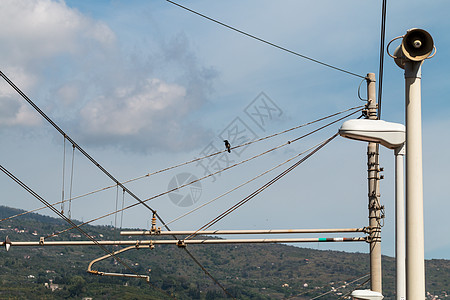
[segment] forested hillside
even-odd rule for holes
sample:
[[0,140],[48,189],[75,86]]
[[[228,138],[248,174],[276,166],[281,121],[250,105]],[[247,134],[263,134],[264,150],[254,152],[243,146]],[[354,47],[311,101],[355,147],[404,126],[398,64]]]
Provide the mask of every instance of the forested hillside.
[[[226,295],[183,250],[175,246],[158,245],[153,249],[130,250],[119,257],[141,274],[150,276],[150,284],[141,279],[90,275],[86,271],[89,261],[106,254],[97,246],[48,247],[13,247],[7,252],[3,248],[0,257],[0,299],[80,299],[84,297],[101,299],[227,299]],[[316,250],[283,245],[269,244],[259,245],[214,245],[188,246],[190,251],[209,272],[237,299],[309,299],[322,295],[319,299],[339,299],[366,281],[369,271],[367,254]],[[36,214],[29,214],[0,222],[0,239],[4,240],[8,235],[11,241],[38,241],[40,236],[46,236],[69,227],[61,220]],[[426,262],[427,290],[430,294],[444,298],[450,287],[450,260],[431,260]],[[393,258],[383,256],[383,293],[386,299],[394,299],[394,284],[395,266]],[[85,230],[99,240],[126,239],[119,236],[119,231],[110,226],[86,226]],[[101,263],[96,264],[94,268],[107,272],[130,273],[111,258]],[[75,240],[87,240],[76,231],[71,231],[50,240],[70,239]],[[19,213],[19,210],[0,206],[0,220]],[[109,251],[116,251],[118,247],[110,247]]]

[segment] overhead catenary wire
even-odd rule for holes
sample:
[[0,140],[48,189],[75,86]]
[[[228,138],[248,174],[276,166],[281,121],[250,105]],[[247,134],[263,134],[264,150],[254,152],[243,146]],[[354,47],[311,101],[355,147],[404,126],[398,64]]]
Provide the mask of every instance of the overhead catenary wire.
[[[282,144],[259,154],[237,163],[226,167],[215,172],[204,176],[200,178],[167,191],[145,200],[146,201],[152,200],[159,197],[182,188],[210,177],[239,165],[247,162],[254,159],[271,152],[291,144],[310,135],[315,133],[336,123],[346,118],[359,112],[359,109],[338,119],[324,125],[308,133],[294,139],[288,141]],[[239,145],[239,146],[233,148],[237,148],[243,145]],[[226,150],[219,152],[220,154]],[[361,108],[361,106],[357,108]]]
[[121,214],[120,229],[122,229],[123,223],[123,214],[124,210],[123,210],[125,202],[125,191],[123,191],[122,194],[122,207]]
[[[347,283],[344,284],[347,286],[348,286],[367,277],[369,277],[369,281],[370,279],[370,274],[366,274],[366,275],[357,278]],[[311,292],[311,290],[308,290],[298,294],[283,299],[286,300],[296,298],[300,296]],[[358,288],[366,283],[368,281],[365,281],[357,286],[356,288]],[[322,289],[326,286],[321,286],[323,287],[317,287],[314,289]],[[338,299],[342,299],[345,298],[346,295],[343,296]],[[319,297],[326,295],[326,294],[321,294],[323,295],[319,295]],[[328,294],[329,292],[326,293]]]
[[231,295],[231,294],[217,279],[213,277],[211,273],[198,261],[186,247],[184,247],[182,248],[186,250],[185,251],[198,266],[203,270],[205,274],[209,277],[223,290],[225,294],[234,299],[236,299],[235,297]]
[[[317,129],[285,143],[259,154],[237,163],[229,166],[225,168],[209,174],[204,176],[200,178],[189,182],[162,193],[153,196],[144,200],[144,202],[152,200],[185,187],[215,175],[226,170],[227,170],[261,156],[288,145],[327,127],[348,117],[358,112],[360,112],[356,111],[320,127]],[[86,222],[82,223],[77,226],[82,226],[101,219],[109,216],[117,212],[112,212]],[[59,234],[74,229],[72,228],[68,228],[56,234],[50,235],[46,238],[58,235]],[[119,210],[122,211],[134,207],[138,204],[136,203],[128,206]],[[163,226],[167,226],[165,223]]]
[[384,56],[385,40],[386,26],[387,4],[387,0],[383,0],[382,3],[381,30],[380,28],[380,54],[379,63],[378,96],[378,105],[377,118],[381,120],[381,111],[383,82],[384,64]]
[[[213,173],[208,174],[200,178],[196,179],[184,184],[169,190],[165,191],[143,200],[143,202],[147,202],[153,200],[162,196],[178,190],[215,175],[219,173],[230,169],[239,165],[276,150],[291,144],[314,133],[319,131],[346,118],[359,112],[358,110],[336,120],[324,125],[317,129],[292,140],[290,140],[285,143],[265,151],[259,154],[242,161],[229,166],[225,168],[219,170]],[[82,223],[77,226],[83,226],[90,223],[94,222],[112,215],[120,211],[126,210],[135,207],[140,203],[135,203],[125,207],[118,211],[114,211],[101,216]],[[56,234],[50,235],[45,238],[48,238],[71,230],[74,228],[68,228]],[[167,228],[167,226],[164,222],[162,225]]]
[[267,174],[272,171],[301,156],[322,144],[325,141],[323,141],[319,143],[298,154],[271,168],[261,173],[245,182],[222,194],[187,212],[166,223],[168,225],[169,225],[189,215],[202,208],[223,197],[242,187]]
[[[363,282],[357,285],[354,289],[355,290],[360,288],[365,285],[369,282],[371,278],[370,277],[368,278]],[[354,291],[351,291],[341,296],[339,299],[348,299],[347,297]],[[368,276],[369,276],[369,274],[365,275]],[[365,277],[360,278],[359,280],[363,278]],[[358,280],[353,281],[352,283],[356,281]]]
[[72,154],[71,171],[70,183],[69,196],[69,203],[68,214],[68,218],[71,219],[72,198],[73,185],[74,171],[74,167],[75,151],[75,147],[72,147]]
[[[340,69],[324,63],[305,56],[294,52],[284,48],[271,43],[258,38],[247,34],[247,35],[257,39],[258,40],[263,41],[268,44],[283,50],[297,55],[304,58],[331,68],[356,76],[360,77],[362,76]],[[71,212],[72,190],[73,168],[73,157],[72,159],[72,171],[71,184],[69,202],[69,209],[68,213],[70,219],[71,217]],[[61,203],[63,207],[64,203],[64,193],[63,191],[63,195]],[[170,3],[177,4],[172,1],[166,0]],[[148,207],[152,212],[156,213],[156,211],[154,211],[149,207]],[[120,186],[120,182],[119,184],[118,180],[116,186]],[[139,200],[139,204],[143,204],[144,203]],[[75,144],[73,144],[73,149],[75,149]],[[123,213],[123,205],[122,207],[122,215]],[[97,167],[101,167],[98,165],[97,163]],[[125,190],[124,188],[124,192],[125,194]],[[224,25],[226,24],[221,24]]]
[[[86,152],[68,136],[64,132],[61,128],[48,117],[32,100],[27,96],[7,77],[0,71],[0,75],[34,108],[58,131],[70,142],[71,142],[73,147],[76,148],[110,178],[125,191],[129,194],[134,198],[140,202],[129,207],[133,207],[139,204],[143,204],[155,214],[164,226],[164,222],[158,214],[153,209],[148,206],[121,183],[117,180],[105,169],[98,163]],[[71,224],[73,226],[69,230],[75,228],[79,229],[79,227],[87,222],[79,225]],[[122,212],[127,208],[122,208],[121,210]],[[223,286],[220,287],[226,291]],[[165,227],[170,230],[166,225]],[[212,275],[209,275],[212,279]],[[213,280],[216,282],[218,280]],[[201,266],[198,262],[197,263]],[[64,232],[68,230],[63,231]]]
[[191,239],[196,236],[199,231],[208,229],[209,228],[224,218],[259,194],[273,184],[297,167],[313,155],[338,136],[338,132],[331,137],[326,140],[317,147],[307,155],[281,173],[265,184],[260,187],[256,190],[224,212],[200,228],[195,232],[184,239],[185,240]]
[[[105,169],[86,152],[76,143],[55,123],[41,110],[40,110],[38,106],[34,104],[34,102],[29,98],[8,78],[0,71],[0,75],[34,108],[58,131],[70,142],[71,142],[73,147],[78,149],[81,153],[93,163],[106,175],[125,191],[138,201],[136,204],[141,204],[153,212],[158,218],[163,225],[165,223],[161,218],[156,212],[156,211],[151,208],[147,205],[140,199],[129,190],[121,183],[117,180]],[[78,228],[80,226],[74,225]],[[124,210],[122,207],[122,213]],[[170,230],[167,226],[165,227]]]
[[[313,298],[310,299],[312,300],[317,299],[327,295],[331,293],[336,291],[337,290],[341,289],[343,287],[339,287],[332,290],[328,291]],[[369,276],[371,275],[369,274],[367,274],[354,280],[347,284],[348,285],[352,284],[356,282]],[[362,283],[365,284],[365,283],[366,282]]]
[[[69,224],[73,226],[74,225],[76,226],[73,221],[68,218],[54,207],[37,193],[18,178],[13,174],[6,169],[3,165],[0,165],[0,170],[11,179],[15,182],[26,191],[42,203],[44,204],[57,215]],[[108,254],[124,267],[133,273],[139,278],[144,278],[143,276],[138,274],[134,269],[117,256],[112,253],[106,247],[102,245],[94,238],[89,234],[81,228],[77,227],[77,230],[105,252]],[[152,283],[148,282],[149,285],[165,293],[165,292],[154,285]]]
[[63,149],[63,153],[62,168],[62,196],[61,200],[63,200],[59,203],[61,203],[61,213],[64,214],[65,192],[65,171],[66,153],[66,139],[64,135]]
[[326,63],[294,51],[278,45],[256,36],[243,31],[232,26],[226,24],[213,18],[207,16],[194,10],[175,2],[170,0],[165,0],[168,2],[183,9],[201,17],[220,25],[239,33],[251,38],[268,45],[302,58],[321,65],[353,76],[361,78],[366,77],[332,65]]
[[[117,211],[118,209],[119,193],[119,189],[118,185],[116,189],[115,204],[115,210]],[[117,225],[117,213],[114,216],[114,228],[118,228]]]
[[0,75],[15,91],[35,109],[38,113],[60,133],[66,139],[90,161],[98,168],[108,177],[123,189],[131,196],[136,200],[142,205],[144,206],[157,216],[160,221],[164,223],[158,214],[138,197],[120,182],[110,173],[91,156],[69,136],[49,117],[18,87],[2,72],[0,70]]
[[[281,135],[297,129],[299,129],[316,123],[336,116],[352,110],[359,110],[365,106],[356,106],[325,116],[309,122],[298,125],[293,127],[276,133],[250,141],[232,147],[229,149],[233,150],[253,144],[261,141]],[[208,158],[221,154],[228,150],[221,150],[201,157],[195,158],[191,160],[178,164],[165,168],[136,177],[122,182],[122,184],[126,184],[148,177],[161,173],[183,166],[202,160]],[[90,195],[97,192],[103,191],[110,188],[117,186],[115,184],[110,186],[106,187],[78,196],[79,197]]]
[[[306,123],[301,124],[285,130],[251,141],[238,145],[232,147],[231,149],[237,149],[246,146],[281,135],[292,131],[298,129],[314,124],[339,115],[352,110],[359,110],[365,106],[356,106],[322,117]],[[165,168],[152,172],[121,182],[124,185],[141,179],[148,178],[155,175],[183,166],[208,158],[218,155],[225,152],[227,150],[223,150],[200,157],[181,163]],[[109,186],[100,188],[77,196],[71,197],[70,200],[74,200],[89,196],[115,187],[119,188],[119,184],[114,184]],[[46,208],[46,205],[38,208],[17,214],[0,220],[0,222],[4,221],[31,213],[39,211]],[[70,199],[67,199],[50,204],[53,206],[67,202]]]
[[[81,153],[97,167],[108,177],[123,189],[124,193],[126,192],[136,200],[138,201],[137,205],[141,204],[152,212],[154,216],[156,216],[160,222],[164,225],[164,222],[157,212],[145,203],[143,201],[127,188],[102,166],[91,156],[72,139],[52,120],[22,91],[0,70],[0,75],[19,95],[29,103],[32,107],[62,135],[71,143],[73,147],[78,149]],[[55,208],[47,202],[45,205],[53,210]],[[72,223],[72,229],[76,227],[79,231],[79,226]],[[167,226],[163,226],[168,230],[170,231],[170,228]],[[176,239],[176,236],[173,237]]]
[[[82,149],[72,140],[64,133],[63,133],[67,140],[71,142],[74,149],[76,148],[83,154],[84,154],[84,150]],[[84,155],[94,163],[96,163],[96,166],[100,168],[102,171],[104,170],[99,164],[89,158],[91,158],[87,153]],[[73,228],[75,228],[79,229],[79,226],[74,224],[68,223],[71,224]],[[136,204],[132,206],[135,206],[139,204],[143,204],[144,203],[140,201],[139,203],[134,203]],[[118,186],[122,186],[120,182],[116,181],[116,182]],[[131,196],[135,195],[130,192],[128,192]],[[127,189],[123,187],[124,192],[124,194]],[[25,94],[21,95],[26,97],[27,98],[28,98]],[[156,215],[156,211],[153,211],[151,208],[152,212],[154,212]],[[288,144],[289,144],[293,141],[289,141]],[[21,90],[15,90],[19,92]],[[125,209],[120,210],[123,212],[124,210]],[[164,222],[160,219],[163,224]],[[4,74],[0,72],[0,74],[2,74],[3,75]],[[107,176],[109,173],[108,174],[105,173]],[[55,128],[58,129],[59,127]],[[72,197],[69,198],[72,199]],[[297,140],[299,139],[294,139]]]

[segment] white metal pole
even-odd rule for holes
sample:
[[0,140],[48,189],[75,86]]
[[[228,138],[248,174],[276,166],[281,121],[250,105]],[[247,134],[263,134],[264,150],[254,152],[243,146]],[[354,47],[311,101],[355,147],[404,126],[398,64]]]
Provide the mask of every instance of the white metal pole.
[[160,235],[189,235],[193,234],[198,235],[225,235],[258,234],[291,234],[314,233],[339,233],[362,232],[367,232],[367,228],[343,228],[341,229],[279,229],[257,230],[216,230],[194,231],[161,231],[156,233],[151,231],[121,231],[120,235],[124,236],[153,235],[151,236]]
[[[210,239],[188,240],[182,240],[183,244],[232,244],[255,243],[308,243],[331,242],[367,242],[367,237],[342,237],[340,238],[295,238],[273,239]],[[90,240],[78,241],[38,241],[32,242],[10,241],[10,246],[13,247],[23,246],[27,247],[34,246],[80,246],[103,245],[108,245],[127,246],[134,245],[138,247],[142,245],[177,245],[181,241],[169,239],[171,240],[129,240],[107,241],[97,241],[95,242]],[[6,246],[6,242],[1,242],[0,246]]]
[[395,152],[395,221],[396,233],[395,231],[396,246],[395,250],[396,256],[396,300],[406,300],[406,283],[405,250],[405,222],[404,199],[404,166],[405,144],[394,150]]
[[405,66],[406,120],[406,143],[407,147],[406,160],[406,293],[408,300],[423,300],[425,296],[425,278],[424,255],[424,232],[423,209],[423,180],[422,157],[421,100],[421,67],[422,61],[406,61]]

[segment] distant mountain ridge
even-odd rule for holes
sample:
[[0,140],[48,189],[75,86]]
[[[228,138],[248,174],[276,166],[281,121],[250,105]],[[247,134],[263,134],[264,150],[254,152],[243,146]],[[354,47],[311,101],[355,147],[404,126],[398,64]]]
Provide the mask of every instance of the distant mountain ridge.
[[[33,220],[44,223],[53,224],[57,224],[61,225],[65,223],[65,221],[61,219],[47,216],[36,213],[29,213],[20,217]],[[27,212],[25,210],[13,208],[5,206],[0,206],[0,220],[16,215]]]

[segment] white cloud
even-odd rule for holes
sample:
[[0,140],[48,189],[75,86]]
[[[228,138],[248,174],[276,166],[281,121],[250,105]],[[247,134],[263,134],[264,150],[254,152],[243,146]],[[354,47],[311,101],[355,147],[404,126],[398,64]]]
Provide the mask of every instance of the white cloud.
[[81,83],[79,82],[67,82],[62,86],[58,88],[57,89],[55,93],[57,98],[64,104],[67,106],[76,103],[77,99],[79,99],[82,89]]
[[9,98],[0,96],[0,126],[19,126],[17,125],[29,127],[32,126],[40,125],[42,122],[37,113],[33,111],[27,106],[18,102],[14,99]]
[[159,120],[163,117],[167,119],[172,119],[171,115],[178,117],[182,116],[187,110],[187,104],[184,100],[187,91],[182,87],[174,84],[168,84],[158,79],[149,79],[141,87],[127,87],[117,88],[113,93],[113,98],[102,97],[90,102],[87,106],[82,109],[81,114],[83,127],[92,134],[104,134],[112,136],[119,136],[134,135],[144,130],[148,131],[155,127],[155,121]]
[[28,0],[7,0],[0,3],[0,18],[2,26],[0,26],[0,38],[4,47],[2,47],[1,54],[11,61],[17,64],[21,64],[41,59],[45,59],[54,55],[72,53],[81,52],[87,41],[94,42],[102,46],[109,45],[115,41],[114,33],[103,23],[88,18],[84,16],[77,11],[69,8],[63,1],[40,0],[36,1]]
[[[0,55],[3,61],[2,70],[21,90],[28,92],[34,89],[39,90],[43,81],[50,81],[41,74],[53,71],[54,61],[58,56],[71,56],[82,55],[91,49],[93,44],[102,49],[111,47],[115,40],[115,35],[105,24],[85,17],[77,11],[70,8],[62,1],[39,0],[35,1],[27,0],[6,0],[0,2]],[[42,123],[36,113],[22,100],[12,99],[16,94],[12,89],[3,84],[0,93],[0,105],[5,113],[0,115],[0,125],[15,126],[35,126]]]
[[125,148],[145,152],[156,149],[177,150],[189,148],[194,146],[196,137],[204,131],[186,121],[195,107],[195,102],[188,100],[186,90],[183,86],[167,83],[159,79],[153,78],[144,81],[140,84],[118,87],[108,96],[102,96],[88,103],[81,111],[81,124],[80,128],[89,143],[95,143],[121,145]]
[[[21,100],[14,90],[3,80],[0,83],[0,128],[4,126],[8,127],[15,126],[26,126],[24,127],[36,126],[42,124],[42,120],[38,115],[26,102]],[[9,70],[14,74],[13,79],[24,83],[24,89],[34,84],[36,80],[34,76],[26,74],[22,68],[13,68]]]
[[[63,1],[35,0],[1,1],[0,8],[0,27],[0,43],[9,47],[0,47],[0,55],[6,60],[5,73],[37,103],[57,124],[68,132],[76,132],[78,139],[95,146],[112,145],[139,151],[158,150],[183,150],[196,144],[206,134],[200,124],[193,121],[193,116],[206,102],[206,97],[211,88],[211,79],[216,76],[214,70],[204,68],[198,60],[187,37],[181,33],[158,39],[150,34],[148,43],[127,32],[118,37],[109,26],[114,26],[115,19],[106,23],[87,17],[77,10],[69,7]],[[29,117],[26,103],[14,106],[3,98],[1,106],[14,115],[0,115],[0,126],[39,125]]]

